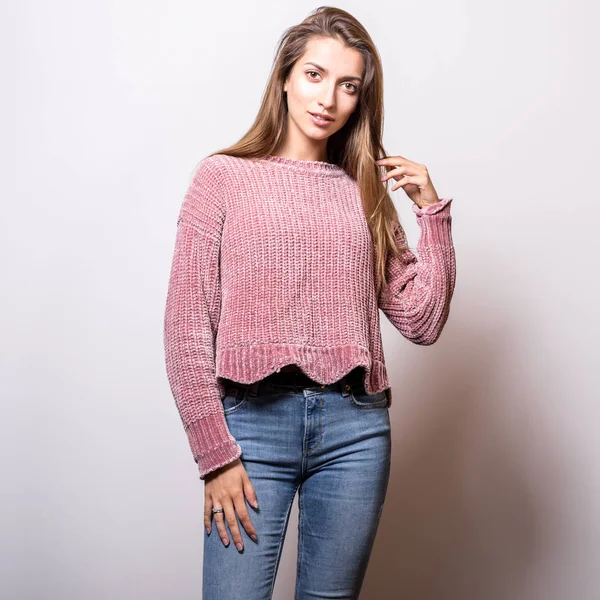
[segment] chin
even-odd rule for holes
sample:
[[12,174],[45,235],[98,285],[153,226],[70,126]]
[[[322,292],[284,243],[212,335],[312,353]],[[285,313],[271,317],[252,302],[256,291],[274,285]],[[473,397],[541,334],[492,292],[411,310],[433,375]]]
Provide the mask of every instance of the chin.
[[327,138],[331,136],[334,132],[330,131],[316,131],[316,132],[312,130],[309,131],[303,130],[303,132],[307,138],[315,140],[322,140]]

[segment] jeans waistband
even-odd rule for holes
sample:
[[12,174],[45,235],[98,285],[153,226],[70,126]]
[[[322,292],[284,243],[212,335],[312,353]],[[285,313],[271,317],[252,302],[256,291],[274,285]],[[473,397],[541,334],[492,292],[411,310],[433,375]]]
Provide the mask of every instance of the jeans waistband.
[[261,386],[275,385],[289,387],[290,389],[313,388],[336,390],[340,390],[345,394],[351,389],[363,388],[363,383],[364,369],[361,367],[356,367],[335,382],[328,384],[322,384],[312,379],[305,374],[300,372],[274,372],[259,381],[247,384],[232,381],[225,378],[226,388],[247,389],[250,395],[257,395]]

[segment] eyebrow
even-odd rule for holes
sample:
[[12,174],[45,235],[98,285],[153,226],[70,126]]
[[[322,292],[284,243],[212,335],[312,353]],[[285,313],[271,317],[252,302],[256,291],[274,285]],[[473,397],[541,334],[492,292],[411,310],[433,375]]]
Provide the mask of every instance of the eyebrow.
[[[357,76],[347,75],[349,76],[344,76],[339,79],[349,80],[354,80],[360,82],[362,82],[362,78]],[[303,64],[308,65],[312,65],[314,66],[325,73],[329,72],[328,71],[327,69],[313,62],[308,62]]]

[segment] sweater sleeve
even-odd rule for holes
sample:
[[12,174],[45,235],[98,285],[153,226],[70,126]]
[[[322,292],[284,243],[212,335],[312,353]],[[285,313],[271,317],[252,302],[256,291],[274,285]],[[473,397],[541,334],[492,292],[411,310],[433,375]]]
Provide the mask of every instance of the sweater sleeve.
[[[451,232],[451,221],[450,206],[453,198],[443,198],[437,203],[422,209],[413,203],[413,211],[417,216],[417,223],[421,230],[417,248],[418,257],[408,249],[400,256],[388,256],[386,267],[387,286],[379,295],[379,307],[394,326],[404,337],[418,345],[431,345],[438,339],[449,316],[450,304],[455,285],[456,269],[455,254]],[[395,228],[396,239],[405,243],[406,239],[400,228]]]
[[220,192],[218,178],[204,158],[197,168],[183,200],[178,219],[175,246],[170,273],[164,320],[164,343],[167,377],[202,481],[211,472],[237,459],[243,452],[229,431],[224,414],[220,390],[215,373],[215,343],[221,303],[220,270],[219,260],[221,236],[225,215],[225,207]]

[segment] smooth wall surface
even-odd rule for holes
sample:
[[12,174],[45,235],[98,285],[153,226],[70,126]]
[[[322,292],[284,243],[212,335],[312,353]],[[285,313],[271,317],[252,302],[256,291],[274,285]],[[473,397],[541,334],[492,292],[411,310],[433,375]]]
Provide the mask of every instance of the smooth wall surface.
[[[254,120],[280,35],[319,4],[164,2],[24,2],[3,6],[4,46],[1,253],[2,276],[1,445],[0,597],[21,600],[189,600],[201,598],[203,490],[166,380],[162,341],[163,314],[178,211],[194,166],[202,157],[239,139]],[[451,315],[439,341],[429,348],[411,345],[382,317],[385,353],[393,389],[393,465],[385,509],[361,598],[428,600],[592,600],[599,597],[600,516],[598,206],[599,123],[597,6],[582,2],[381,2],[341,2],[366,26],[382,54],[385,78],[385,144],[389,151],[427,165],[439,196],[453,196],[453,231],[458,267]],[[297,504],[290,521],[275,592],[276,600],[291,599],[295,580]],[[414,249],[419,236],[410,200],[400,188],[393,196]]]

